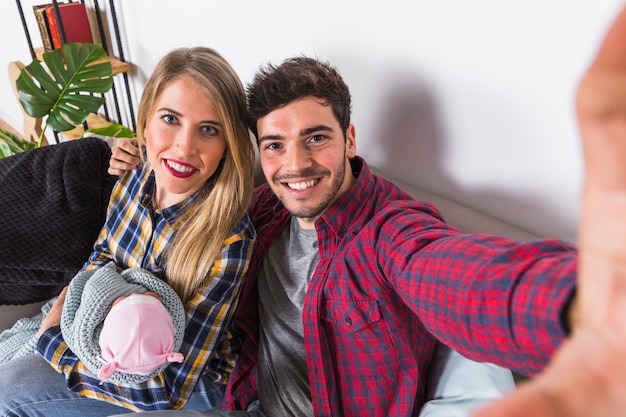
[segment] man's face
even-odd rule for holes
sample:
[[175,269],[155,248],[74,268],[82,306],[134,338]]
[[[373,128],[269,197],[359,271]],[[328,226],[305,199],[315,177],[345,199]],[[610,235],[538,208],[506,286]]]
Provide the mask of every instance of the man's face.
[[305,98],[291,103],[275,110],[257,121],[257,126],[261,165],[265,176],[273,191],[293,215],[297,217],[301,227],[312,229],[316,219],[320,217],[336,199],[347,191],[354,181],[348,159],[356,156],[355,131],[353,124],[347,129],[345,141],[339,124],[332,112],[331,107],[322,104],[316,98]]

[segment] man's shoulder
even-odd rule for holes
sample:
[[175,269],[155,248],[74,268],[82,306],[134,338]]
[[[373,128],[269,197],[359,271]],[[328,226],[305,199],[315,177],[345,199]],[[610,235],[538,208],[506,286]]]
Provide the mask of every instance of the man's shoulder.
[[274,216],[274,212],[279,201],[279,200],[267,184],[263,184],[254,189],[252,201],[250,207],[249,214],[254,224],[257,229],[260,223],[264,225],[270,223]]
[[258,186],[254,189],[253,194],[251,206],[251,212],[255,213],[255,210],[259,207],[270,205],[274,205],[278,200],[276,196],[271,189],[267,183],[265,183]]

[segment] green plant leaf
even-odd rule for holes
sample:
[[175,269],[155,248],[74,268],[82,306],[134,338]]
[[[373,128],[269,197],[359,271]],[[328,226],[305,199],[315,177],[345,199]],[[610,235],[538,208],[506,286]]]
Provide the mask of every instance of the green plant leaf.
[[113,84],[111,63],[105,61],[96,63],[96,61],[107,56],[101,45],[84,43],[67,43],[63,47],[43,53],[43,64],[36,59],[23,69],[17,80],[18,98],[26,113],[35,118],[48,116],[45,123],[56,131],[65,131],[73,129],[75,125],[82,124],[90,113],[96,113],[104,102],[105,98],[91,95],[97,93],[104,93],[110,90]]
[[34,142],[27,141],[10,132],[0,128],[0,158],[10,156],[28,150],[36,148],[36,143]]
[[91,128],[86,130],[86,132],[90,132],[98,135],[111,137],[122,138],[133,138],[137,135],[134,132],[122,125],[118,124],[115,124],[107,126],[98,128]]
[[0,141],[0,158],[2,158],[13,155],[11,148],[5,143]]

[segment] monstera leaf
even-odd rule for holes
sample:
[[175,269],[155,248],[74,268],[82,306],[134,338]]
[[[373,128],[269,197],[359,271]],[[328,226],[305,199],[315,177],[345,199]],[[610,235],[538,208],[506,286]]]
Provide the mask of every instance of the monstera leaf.
[[67,131],[84,122],[90,113],[96,113],[105,101],[103,97],[92,95],[96,93],[105,93],[110,90],[113,84],[111,63],[105,62],[94,63],[98,60],[107,56],[101,45],[85,43],[67,43],[62,47],[43,54],[43,64],[37,59],[23,69],[17,80],[18,97],[26,113],[35,118],[46,117],[45,125],[57,131]]

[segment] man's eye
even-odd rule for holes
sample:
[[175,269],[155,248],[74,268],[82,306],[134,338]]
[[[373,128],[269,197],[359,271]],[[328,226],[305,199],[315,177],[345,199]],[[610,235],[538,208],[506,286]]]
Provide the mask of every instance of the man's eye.
[[310,143],[316,143],[324,139],[324,136],[322,135],[314,135],[316,136],[312,136],[309,140]]
[[265,149],[270,150],[275,150],[280,148],[280,145],[277,143],[270,143],[266,145]]

